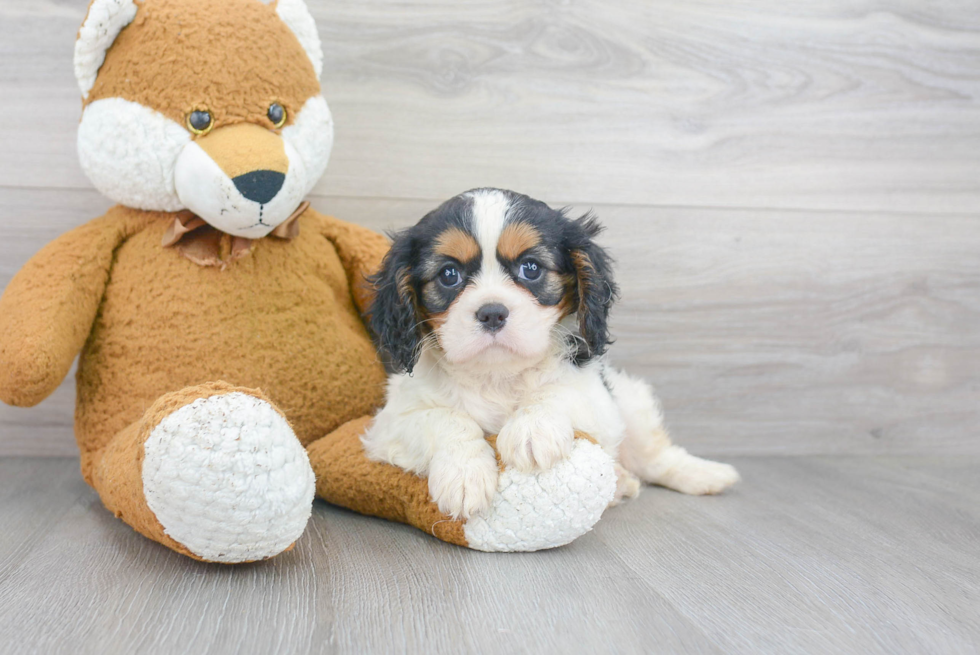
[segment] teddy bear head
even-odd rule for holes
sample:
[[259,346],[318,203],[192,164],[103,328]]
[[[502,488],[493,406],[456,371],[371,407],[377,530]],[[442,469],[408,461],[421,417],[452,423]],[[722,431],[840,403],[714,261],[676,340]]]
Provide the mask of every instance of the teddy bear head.
[[84,106],[77,139],[81,166],[96,187],[115,202],[138,209],[173,212],[187,209],[220,231],[246,238],[261,238],[289,218],[325,171],[333,141],[333,121],[318,82],[323,58],[314,20],[302,0],[93,0],[76,42],[74,64]]

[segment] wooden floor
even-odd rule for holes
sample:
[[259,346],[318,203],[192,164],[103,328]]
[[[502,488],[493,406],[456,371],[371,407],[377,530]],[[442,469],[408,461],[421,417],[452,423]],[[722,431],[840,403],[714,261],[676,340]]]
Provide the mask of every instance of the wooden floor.
[[746,482],[726,497],[692,498],[657,488],[646,489],[639,499],[609,511],[594,531],[565,548],[530,554],[484,554],[448,545],[410,528],[364,517],[317,502],[309,527],[293,551],[269,562],[233,567],[195,563],[139,536],[107,512],[77,474],[77,460],[66,458],[0,458],[0,653],[389,653],[393,652],[500,653],[977,653],[980,645],[980,458],[882,457],[736,458]]

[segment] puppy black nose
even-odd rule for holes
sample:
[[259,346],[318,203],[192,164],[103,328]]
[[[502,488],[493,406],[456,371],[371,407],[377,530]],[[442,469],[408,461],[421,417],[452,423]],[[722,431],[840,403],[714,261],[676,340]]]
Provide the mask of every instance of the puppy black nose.
[[246,198],[260,204],[266,204],[274,198],[283,186],[285,175],[279,172],[268,170],[259,170],[237,176],[232,180],[239,192]]
[[477,310],[476,316],[483,329],[492,333],[499,331],[504,325],[509,314],[508,308],[502,304],[498,303],[490,303],[484,305]]

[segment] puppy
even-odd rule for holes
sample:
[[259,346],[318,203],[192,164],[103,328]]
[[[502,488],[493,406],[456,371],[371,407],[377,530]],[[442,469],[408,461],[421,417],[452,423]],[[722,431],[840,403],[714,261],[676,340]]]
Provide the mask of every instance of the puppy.
[[448,200],[413,227],[397,234],[380,271],[372,280],[376,293],[368,320],[392,373],[387,386],[387,404],[374,419],[362,441],[369,457],[428,477],[430,494],[443,513],[467,519],[488,507],[497,487],[498,463],[486,435],[498,434],[496,444],[503,463],[525,472],[547,469],[570,453],[575,430],[589,434],[618,464],[617,500],[638,494],[641,480],[691,494],[714,494],[724,490],[740,479],[734,467],[697,458],[669,441],[658,402],[648,384],[611,367],[603,356],[610,341],[606,318],[617,294],[607,253],[593,241],[601,228],[591,214],[572,220],[541,202],[511,191],[487,188],[470,191]]

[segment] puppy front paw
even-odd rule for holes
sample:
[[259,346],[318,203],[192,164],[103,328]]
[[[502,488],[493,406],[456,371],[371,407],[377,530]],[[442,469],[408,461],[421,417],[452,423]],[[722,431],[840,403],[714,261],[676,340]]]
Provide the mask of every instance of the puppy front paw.
[[570,455],[574,439],[574,430],[568,418],[558,413],[538,407],[524,407],[508,421],[499,432],[497,440],[497,449],[504,464],[525,473],[529,473],[537,469],[547,470]]
[[496,458],[490,445],[481,439],[477,442],[456,445],[436,451],[429,468],[428,481],[430,495],[441,511],[455,519],[468,519],[490,507],[497,486],[498,470]]

